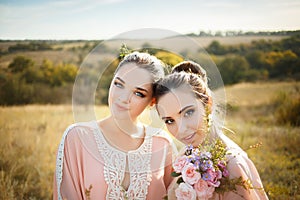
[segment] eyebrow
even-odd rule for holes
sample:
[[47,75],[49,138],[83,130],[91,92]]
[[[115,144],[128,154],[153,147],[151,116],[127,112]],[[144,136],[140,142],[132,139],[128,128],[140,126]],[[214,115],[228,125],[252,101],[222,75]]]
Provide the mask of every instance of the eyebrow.
[[[150,92],[146,89],[139,87],[134,87],[138,90],[144,91],[144,92],[148,93]],[[124,84],[125,84],[125,81],[119,77],[116,77],[117,81],[118,80]]]
[[193,105],[189,105],[185,107],[180,110],[179,113],[180,114],[184,111],[190,108],[191,107],[193,107]]
[[[178,113],[179,114],[180,114],[186,110],[192,107],[193,107],[193,105],[189,105],[181,109]],[[162,120],[171,119],[171,117],[162,117]]]
[[136,87],[136,89],[143,91],[147,93],[148,93],[148,90],[140,87]]
[[118,77],[115,78],[120,81],[124,84],[125,84],[125,81]]

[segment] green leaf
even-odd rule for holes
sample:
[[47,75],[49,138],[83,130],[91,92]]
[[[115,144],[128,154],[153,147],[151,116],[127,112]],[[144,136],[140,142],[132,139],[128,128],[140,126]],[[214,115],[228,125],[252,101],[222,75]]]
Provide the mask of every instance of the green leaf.
[[182,177],[181,177],[177,180],[177,184],[181,184],[180,183],[184,182]]
[[177,177],[181,175],[181,173],[176,173],[174,170],[171,174],[172,177]]

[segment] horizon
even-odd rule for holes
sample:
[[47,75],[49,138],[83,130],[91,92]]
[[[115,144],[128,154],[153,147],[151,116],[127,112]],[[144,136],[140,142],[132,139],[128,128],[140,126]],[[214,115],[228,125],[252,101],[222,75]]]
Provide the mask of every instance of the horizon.
[[[295,32],[300,32],[300,29],[296,30],[289,30],[269,31],[246,31],[248,32],[234,31],[234,30],[222,32],[223,31],[214,31],[216,32],[208,31],[204,33],[212,34],[210,35],[200,35],[199,36],[200,30],[199,33],[189,33],[169,36],[157,38],[156,37],[152,38],[135,38],[129,34],[128,38],[124,37],[120,37],[110,38],[107,40],[139,40],[158,39],[166,39],[174,37],[182,37],[186,36],[193,37],[201,37],[203,38],[208,37],[206,38],[213,37],[221,37],[219,38],[226,37],[247,37],[245,36],[251,37],[255,36],[262,37],[266,37],[271,36],[269,37],[274,37],[279,36],[277,37],[286,36],[290,36],[289,32],[290,33]],[[75,39],[40,39],[36,38],[28,39],[12,39],[14,38],[8,39],[0,38],[0,42],[13,41],[103,41],[107,39],[79,39],[81,38]],[[233,35],[226,35],[227,32],[234,32],[239,34]],[[214,35],[217,33],[221,33],[223,35]],[[266,34],[270,32],[270,35]],[[280,33],[278,34],[273,34],[275,33]],[[136,31],[138,30],[133,30]]]

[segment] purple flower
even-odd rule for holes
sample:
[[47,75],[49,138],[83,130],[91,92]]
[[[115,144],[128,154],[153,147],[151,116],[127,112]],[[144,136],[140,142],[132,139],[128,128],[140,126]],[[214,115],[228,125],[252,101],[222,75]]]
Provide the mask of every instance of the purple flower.
[[186,145],[186,149],[185,154],[187,156],[191,155],[193,150],[193,146],[191,145]]
[[193,147],[190,143],[190,145],[186,145],[186,149],[191,151],[192,149],[193,151]]
[[200,154],[200,158],[203,159],[211,159],[211,155],[212,156],[210,152],[204,152]]
[[214,179],[214,172],[211,170],[207,170],[207,172],[202,174],[202,179],[206,181],[213,181]]
[[218,168],[219,167],[222,169],[226,169],[226,165],[224,161],[220,161],[218,164]]
[[218,164],[218,166],[221,170],[224,177],[228,177],[229,176],[229,172],[226,167],[226,165],[224,161],[220,161]]
[[193,155],[189,155],[188,157],[187,155],[187,162],[189,163],[193,163],[194,161],[195,160]]
[[226,168],[222,170],[224,171],[222,173],[224,177],[228,177],[229,176],[229,172]]
[[213,167],[213,162],[210,160],[203,160],[200,165],[201,170],[205,171],[209,169],[212,169]]
[[211,180],[211,175],[209,173],[205,173],[203,174],[202,175],[202,179],[206,181]]

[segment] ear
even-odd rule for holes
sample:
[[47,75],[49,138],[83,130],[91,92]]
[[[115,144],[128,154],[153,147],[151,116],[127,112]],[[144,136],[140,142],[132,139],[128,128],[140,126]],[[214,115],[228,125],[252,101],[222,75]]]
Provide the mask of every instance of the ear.
[[150,101],[150,106],[152,106],[156,104],[156,98],[152,98],[151,103]]

